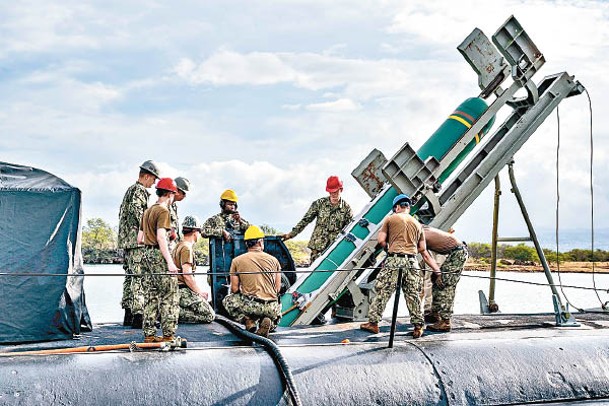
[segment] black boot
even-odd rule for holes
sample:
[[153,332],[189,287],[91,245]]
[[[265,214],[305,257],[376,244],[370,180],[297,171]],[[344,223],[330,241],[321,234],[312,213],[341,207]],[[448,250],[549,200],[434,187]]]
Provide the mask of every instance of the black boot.
[[143,315],[141,314],[135,314],[133,315],[132,328],[137,329],[142,329],[143,327]]
[[130,308],[125,308],[125,313],[124,317],[123,326],[131,326],[133,321],[133,315]]

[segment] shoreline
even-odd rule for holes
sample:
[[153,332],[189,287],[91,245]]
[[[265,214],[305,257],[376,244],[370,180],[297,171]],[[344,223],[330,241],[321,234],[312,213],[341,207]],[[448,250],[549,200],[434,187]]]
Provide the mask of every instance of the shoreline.
[[[609,273],[609,262],[565,262],[560,264],[560,269],[554,264],[549,264],[550,270],[553,273],[558,273],[559,270],[562,273],[597,273],[602,274]],[[497,264],[497,272],[523,272],[527,273],[540,272],[545,272],[541,264],[527,265],[505,264]],[[471,271],[490,272],[490,264],[480,263],[471,263],[467,262],[464,270]]]
[[[609,274],[609,262],[598,262],[594,263],[594,271],[592,267],[593,262],[566,262],[560,265],[560,273],[588,273]],[[544,271],[540,264],[530,265],[502,264],[498,264],[497,269],[497,273],[502,272],[543,273]],[[490,272],[490,264],[481,263],[477,262],[473,263],[467,262],[463,270],[473,272]],[[123,265],[120,263],[109,263],[85,262],[84,266],[111,265]],[[558,268],[551,263],[550,268],[551,272],[558,273]],[[297,264],[297,268],[308,268],[308,265]]]

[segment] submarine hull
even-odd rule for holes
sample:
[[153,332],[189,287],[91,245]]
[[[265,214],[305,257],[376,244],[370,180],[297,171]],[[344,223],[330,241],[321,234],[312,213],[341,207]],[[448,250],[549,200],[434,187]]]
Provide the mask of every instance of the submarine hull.
[[[352,323],[278,330],[272,337],[289,367],[303,405],[362,405],[371,404],[394,405],[516,404],[538,402],[566,402],[609,399],[609,329],[596,321],[586,322],[580,328],[556,328],[542,321],[533,329],[529,321],[519,319],[511,327],[506,319],[489,321],[481,317],[458,320],[456,330],[447,334],[427,333],[422,339],[412,340],[410,325],[401,320],[393,349],[386,348],[389,329],[387,321],[381,323],[381,334],[368,335]],[[195,404],[200,405],[242,404],[255,405],[291,404],[284,381],[272,357],[260,346],[242,341],[214,323],[210,326],[192,325],[192,334],[198,329],[207,329],[216,342],[190,342],[189,348],[165,352],[121,352],[12,356],[4,351],[0,360],[0,405],[70,404],[105,405]],[[340,343],[349,337],[349,345]],[[492,321],[497,327],[488,326]]]

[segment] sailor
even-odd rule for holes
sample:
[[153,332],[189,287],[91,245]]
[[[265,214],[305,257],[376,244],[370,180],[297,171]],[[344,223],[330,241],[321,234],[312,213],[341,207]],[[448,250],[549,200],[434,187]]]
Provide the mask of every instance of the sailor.
[[[460,240],[451,233],[427,226],[423,226],[423,229],[428,250],[446,256],[441,268],[441,278],[442,282],[439,287],[436,279],[433,284],[432,293],[431,318],[435,319],[435,324],[428,326],[429,330],[434,331],[447,332],[451,330],[451,324],[450,320],[453,313],[455,295],[456,287],[468,257],[468,252],[466,244]],[[433,273],[432,280],[434,280]]]
[[213,237],[222,238],[226,241],[232,240],[231,231],[233,230],[237,232],[242,233],[247,230],[249,223],[241,217],[238,211],[238,198],[236,193],[232,189],[227,189],[220,195],[220,202],[221,212],[207,219],[203,226],[202,235],[207,238]]
[[[177,327],[179,312],[179,301],[177,273],[179,270],[175,264],[168,247],[168,233],[171,229],[169,207],[177,190],[174,180],[170,178],[161,178],[156,185],[157,202],[144,212],[138,235],[138,242],[145,244],[142,271],[143,287],[145,294],[143,329],[145,342],[164,341],[174,341]],[[163,337],[155,337],[157,315],[159,313]]]
[[178,177],[174,179],[178,190],[174,197],[174,202],[169,206],[171,223],[170,242],[170,249],[172,252],[176,245],[181,241],[182,235],[179,228],[179,218],[177,208],[177,202],[181,201],[186,197],[186,193],[190,191],[190,181],[183,177]]
[[141,284],[141,277],[132,275],[141,275],[141,264],[144,251],[142,246],[138,245],[137,238],[141,220],[144,212],[148,207],[149,194],[148,190],[160,176],[160,172],[155,162],[150,159],[141,164],[137,182],[127,189],[120,207],[119,214],[118,248],[123,250],[124,256],[123,268],[127,274],[124,279],[121,306],[125,311],[123,325],[142,329],[142,319],[144,300]]
[[[385,219],[377,238],[380,245],[387,248],[388,253],[383,269],[379,272],[374,289],[376,294],[369,310],[369,322],[360,325],[361,329],[377,334],[379,333],[378,323],[381,319],[384,310],[389,299],[395,291],[399,268],[402,268],[402,288],[410,316],[410,321],[414,325],[413,338],[419,338],[423,335],[424,322],[421,310],[421,300],[419,294],[422,288],[422,279],[415,259],[418,250],[424,260],[432,269],[434,273],[439,274],[440,270],[435,262],[428,252],[421,224],[409,214],[411,202],[409,197],[403,193],[394,198],[392,206],[393,213]],[[440,276],[438,283],[442,283]]]
[[[422,310],[424,315],[424,319],[426,323],[434,323],[437,321],[437,317],[432,314],[432,292],[433,286],[432,277],[433,273],[429,267],[425,263],[422,258],[419,258],[419,265],[421,270],[421,274],[423,286],[422,290],[420,293]],[[446,257],[433,251],[429,251],[432,257],[441,269]]]
[[252,225],[247,228],[244,237],[248,252],[233,258],[230,269],[230,289],[231,293],[224,298],[223,304],[229,315],[235,320],[245,325],[246,330],[268,338],[269,332],[276,327],[281,315],[281,306],[278,300],[278,295],[281,285],[281,267],[279,261],[274,257],[264,252],[264,234],[260,228]]
[[343,190],[343,183],[338,176],[331,176],[327,179],[326,186],[326,190],[329,194],[329,196],[318,199],[313,202],[304,216],[290,232],[282,235],[282,239],[286,240],[294,237],[304,230],[304,228],[315,219],[317,219],[314,229],[308,244],[308,248],[312,251],[310,257],[311,262],[315,261],[334,241],[341,230],[352,221],[353,217],[351,206],[340,196]]
[[[431,276],[434,274],[426,265],[422,258],[420,258],[419,263],[423,280],[423,288],[420,294],[425,323],[435,323],[437,320],[437,315],[432,315],[432,294],[433,284]],[[429,249],[429,245],[427,241],[426,242],[428,246],[428,250],[433,258],[442,270],[442,265],[446,259],[446,256]],[[451,234],[455,232],[455,231],[451,226],[447,232]]]
[[194,252],[194,246],[201,236],[200,232],[202,227],[201,221],[195,216],[185,216],[182,228],[183,237],[173,252],[173,261],[180,270],[178,276],[179,298],[179,323],[211,323],[215,317],[214,311],[208,302],[208,293],[204,291],[195,281],[194,274],[196,268],[196,264]]

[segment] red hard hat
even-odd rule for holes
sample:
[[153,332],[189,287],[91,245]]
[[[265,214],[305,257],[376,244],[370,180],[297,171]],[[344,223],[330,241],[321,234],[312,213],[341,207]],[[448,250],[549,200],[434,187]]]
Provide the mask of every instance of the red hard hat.
[[172,192],[177,193],[177,187],[175,181],[171,178],[161,178],[156,185],[156,189],[160,189],[170,191]]
[[336,192],[337,190],[342,189],[343,185],[343,183],[339,178],[338,176],[330,176],[327,180],[326,191],[330,193]]

